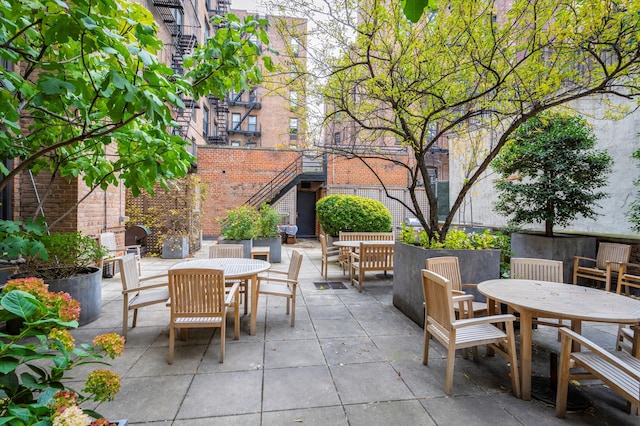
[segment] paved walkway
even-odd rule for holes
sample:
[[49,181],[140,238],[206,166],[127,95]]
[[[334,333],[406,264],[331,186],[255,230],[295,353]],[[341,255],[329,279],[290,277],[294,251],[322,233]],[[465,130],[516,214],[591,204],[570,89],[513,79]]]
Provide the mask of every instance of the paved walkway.
[[[444,396],[445,349],[432,340],[429,366],[421,364],[422,330],[392,305],[392,282],[381,275],[368,275],[362,294],[350,286],[337,265],[330,265],[328,281],[343,281],[348,289],[317,289],[313,282],[323,282],[320,272],[320,248],[318,242],[302,240],[293,245],[283,245],[283,262],[273,266],[286,270],[291,250],[299,250],[304,255],[295,327],[291,329],[282,298],[260,297],[257,336],[248,335],[249,315],[242,317],[240,340],[232,340],[233,327],[229,327],[224,364],[218,363],[219,335],[207,330],[189,330],[189,341],[177,340],[174,365],[167,364],[169,309],[162,305],[140,309],[137,327],[129,330],[125,353],[111,364],[122,378],[122,389],[114,401],[96,407],[97,411],[111,419],[128,419],[130,424],[210,425],[374,425],[535,425],[574,424],[611,425],[638,424],[638,418],[624,413],[625,401],[597,382],[582,387],[595,406],[587,411],[570,413],[564,421],[554,417],[554,408],[537,401],[523,401],[511,396],[506,362],[500,357],[481,357],[479,364],[460,358],[456,360],[453,397]],[[89,341],[95,334],[121,331],[122,304],[120,279],[116,277],[104,281],[102,318],[75,331],[77,340]],[[540,327],[534,334],[534,374],[549,374],[549,352],[559,350],[555,329]],[[613,347],[616,326],[588,323],[583,326],[584,334],[607,347]],[[144,257],[142,267],[143,275],[159,274],[178,261]],[[208,241],[195,257],[207,257]]]

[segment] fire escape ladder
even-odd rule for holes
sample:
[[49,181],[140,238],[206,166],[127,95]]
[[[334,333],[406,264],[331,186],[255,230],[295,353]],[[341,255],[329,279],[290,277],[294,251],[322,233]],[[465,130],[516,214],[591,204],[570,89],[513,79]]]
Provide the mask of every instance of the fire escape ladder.
[[303,159],[304,155],[300,154],[299,156],[268,183],[259,190],[245,202],[245,205],[257,207],[266,202],[268,203],[273,202],[278,195],[288,186],[295,182],[296,178],[302,174],[303,170]]
[[227,121],[228,107],[226,102],[217,98],[214,96],[209,96],[210,105],[213,112],[213,127],[209,129],[207,139],[208,143],[215,144],[221,144],[228,145]]
[[[174,37],[174,52],[172,56],[172,67],[176,75],[184,76],[183,62],[184,64],[184,56],[192,53],[197,43],[197,39],[195,35],[185,34]],[[194,109],[199,107],[198,103],[191,98],[184,98],[183,96],[182,100],[186,108],[176,108],[176,121],[179,126],[176,133],[186,139],[188,131],[194,113]]]
[[175,13],[183,14],[184,12],[183,0],[153,0],[153,4],[161,18],[171,33],[172,36],[176,37],[181,35],[181,22],[176,17]]

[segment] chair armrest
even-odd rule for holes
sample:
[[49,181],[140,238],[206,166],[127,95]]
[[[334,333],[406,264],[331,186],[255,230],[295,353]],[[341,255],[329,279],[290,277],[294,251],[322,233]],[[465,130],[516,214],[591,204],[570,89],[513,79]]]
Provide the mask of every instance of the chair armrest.
[[236,282],[229,288],[228,293],[225,299],[225,305],[230,306],[234,297],[237,295],[238,290],[240,286],[240,282]]
[[281,282],[284,283],[297,284],[299,280],[295,280],[287,278],[267,277],[258,277],[258,280],[261,281]]
[[[558,329],[561,334],[563,342],[567,339],[578,342],[582,346],[587,348],[592,352],[636,379],[640,379],[640,372],[638,369],[634,368],[625,362],[614,356],[599,346],[577,333],[565,327]],[[566,347],[571,348],[571,344]]]
[[360,258],[360,254],[356,252],[351,252],[350,254],[351,262],[358,261]]
[[[267,273],[269,274],[284,275],[288,275],[288,271],[270,270],[264,272]],[[258,275],[258,279],[267,279],[271,276],[269,275]]]
[[140,277],[138,281],[142,282],[154,279],[163,278],[168,278],[168,273],[162,273],[164,274],[160,274],[151,276]]
[[[627,262],[625,263],[621,263],[620,265],[620,269],[619,271],[621,275],[628,274],[632,276],[638,276],[639,273],[640,275],[640,264]],[[638,271],[638,273],[630,273],[627,269],[632,268]]]
[[596,264],[596,259],[587,257],[579,256],[574,256],[574,268],[580,266],[580,262],[582,261],[586,261]]
[[467,283],[465,284],[461,284],[462,288],[477,288],[478,286],[478,284]]
[[[452,297],[453,303],[458,303],[458,310],[461,316],[462,316],[465,311],[467,314],[466,318],[473,318],[473,305],[472,305],[474,297],[473,295],[467,295],[463,293],[462,295],[456,295]],[[467,308],[464,307],[465,303],[467,304]]]
[[326,253],[328,255],[333,255],[340,254],[340,248],[338,247],[335,247],[331,248],[327,248]]
[[168,283],[166,282],[162,282],[164,283],[148,284],[150,285],[141,286],[126,290],[121,291],[122,294],[137,293],[137,292],[155,288],[168,287]]
[[508,314],[501,314],[503,315],[498,315],[479,317],[474,318],[457,320],[452,322],[452,328],[459,328],[476,325],[483,324],[490,324],[504,322],[512,322],[516,319],[514,315]]

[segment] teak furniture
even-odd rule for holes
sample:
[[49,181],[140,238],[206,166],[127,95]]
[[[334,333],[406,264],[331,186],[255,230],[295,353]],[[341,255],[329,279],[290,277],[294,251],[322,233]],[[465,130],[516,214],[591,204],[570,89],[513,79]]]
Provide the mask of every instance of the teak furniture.
[[394,243],[390,242],[386,244],[377,244],[360,242],[359,251],[350,253],[350,279],[351,285],[358,285],[358,292],[362,292],[363,284],[366,272],[373,271],[393,271],[394,265]]
[[578,278],[584,278],[602,282],[604,283],[606,292],[610,290],[612,275],[619,271],[620,265],[629,261],[631,250],[631,246],[626,244],[606,243],[600,243],[598,249],[596,259],[579,256],[574,256],[574,263],[573,284],[578,284]]
[[291,315],[291,327],[295,326],[295,307],[298,281],[298,277],[302,262],[302,254],[293,249],[290,261],[288,271],[269,270],[264,273],[269,275],[258,275],[257,290],[258,294],[263,294],[284,297],[287,299],[286,304],[286,313]]

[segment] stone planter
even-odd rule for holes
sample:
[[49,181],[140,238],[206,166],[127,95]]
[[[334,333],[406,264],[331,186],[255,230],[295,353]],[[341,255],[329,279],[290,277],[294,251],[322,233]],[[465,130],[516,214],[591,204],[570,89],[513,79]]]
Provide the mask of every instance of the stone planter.
[[[421,270],[425,268],[425,260],[432,257],[455,256],[459,259],[461,277],[463,283],[478,283],[485,280],[500,278],[500,250],[464,250],[428,249],[396,241],[394,252],[393,293],[393,304],[413,321],[422,327],[424,326],[424,312]],[[464,289],[469,293],[474,295],[478,301],[485,301],[484,297],[474,289]]]
[[[220,244],[239,244],[243,245],[243,257],[246,258],[250,258],[251,256],[251,250],[253,246],[253,239],[245,240],[229,240],[225,239],[220,241]],[[274,254],[270,254],[271,256]]]
[[276,237],[258,238],[253,240],[253,247],[270,247],[270,263],[281,263],[281,250],[282,244],[280,235]]
[[574,256],[583,256],[592,258],[596,257],[597,242],[595,237],[567,235],[557,234],[552,237],[548,237],[541,234],[527,233],[513,233],[511,236],[511,245],[512,257],[518,257],[537,258],[555,260],[561,260],[563,263],[563,281],[566,283],[573,283],[573,266]]
[[80,326],[87,324],[99,318],[101,312],[102,300],[102,293],[101,289],[102,277],[102,271],[98,268],[91,267],[91,273],[77,275],[67,278],[51,280],[46,281],[49,291],[54,292],[65,292],[80,303],[81,311],[79,321]]
[[189,252],[189,236],[184,236],[172,235],[170,236],[166,236],[163,240],[162,254],[162,258],[167,259],[182,259],[188,256]]

